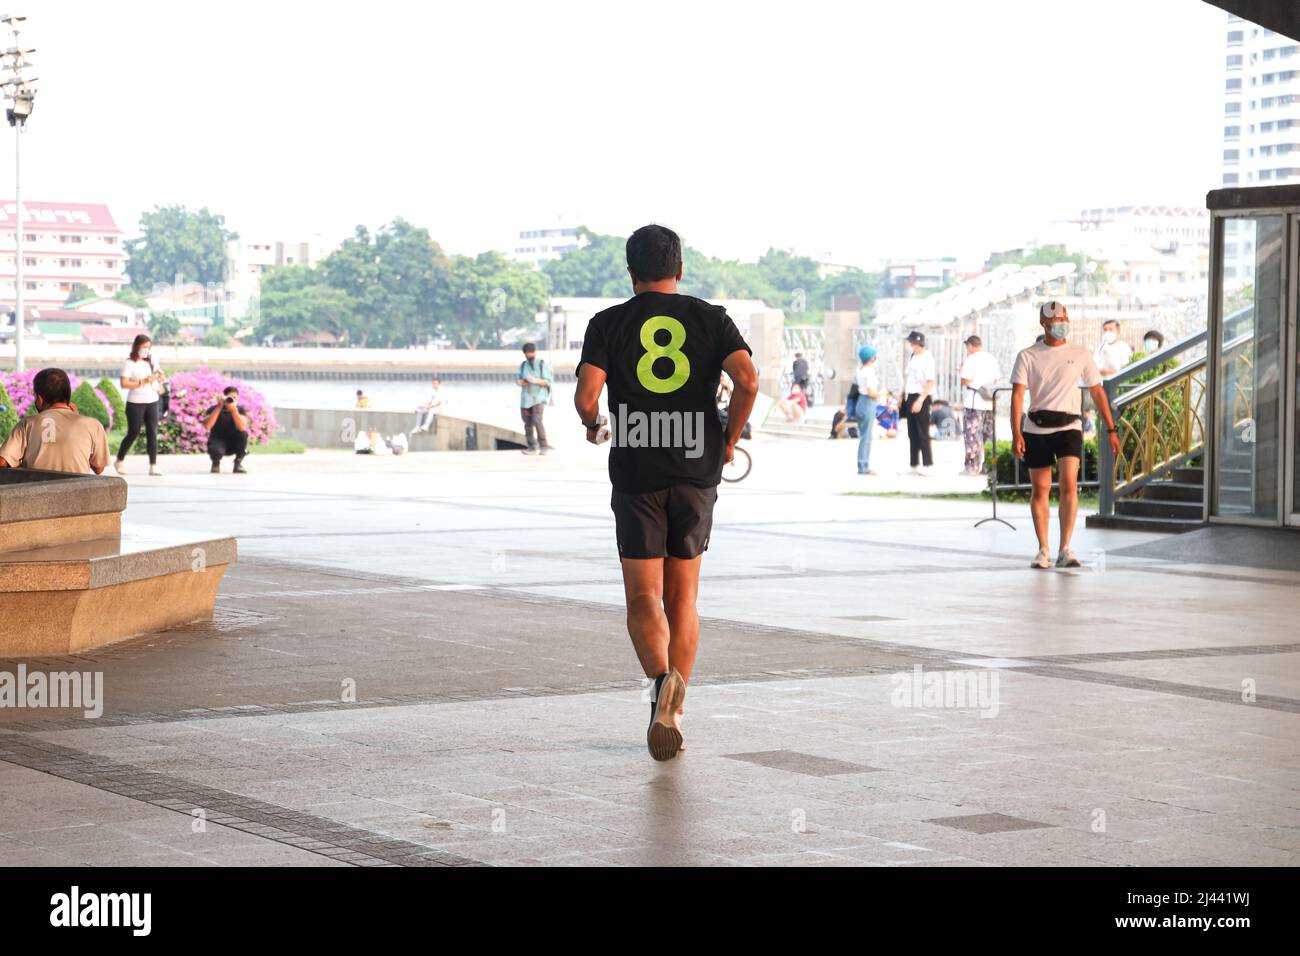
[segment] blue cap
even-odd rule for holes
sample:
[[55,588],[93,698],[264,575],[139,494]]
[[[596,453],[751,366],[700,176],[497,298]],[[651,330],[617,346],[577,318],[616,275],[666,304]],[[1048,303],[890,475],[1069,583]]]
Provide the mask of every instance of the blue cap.
[[864,345],[858,349],[858,357],[861,362],[865,363],[876,357],[878,351],[870,345]]

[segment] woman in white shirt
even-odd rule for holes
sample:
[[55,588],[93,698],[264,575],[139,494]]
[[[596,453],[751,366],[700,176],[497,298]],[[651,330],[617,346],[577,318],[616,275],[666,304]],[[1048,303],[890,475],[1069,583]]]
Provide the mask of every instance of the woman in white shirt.
[[124,460],[143,428],[146,435],[150,475],[161,475],[156,463],[158,448],[157,439],[160,390],[166,378],[152,358],[152,344],[149,336],[143,334],[135,336],[128,361],[124,364],[120,379],[122,388],[127,390],[125,396],[127,424],[126,434],[119,448],[114,469],[120,474],[126,474]]
[[876,418],[876,406],[881,397],[875,365],[877,358],[877,350],[868,344],[858,349],[860,365],[855,377],[859,395],[855,408],[859,431],[859,442],[857,464],[857,474],[872,476],[878,474],[870,468],[870,453]]

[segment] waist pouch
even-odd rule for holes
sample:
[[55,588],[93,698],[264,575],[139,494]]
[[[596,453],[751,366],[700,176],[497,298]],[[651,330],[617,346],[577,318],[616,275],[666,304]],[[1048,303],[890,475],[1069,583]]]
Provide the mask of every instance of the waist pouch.
[[1046,410],[1037,410],[1028,412],[1028,418],[1037,426],[1047,428],[1055,428],[1067,426],[1083,420],[1081,415],[1058,411]]

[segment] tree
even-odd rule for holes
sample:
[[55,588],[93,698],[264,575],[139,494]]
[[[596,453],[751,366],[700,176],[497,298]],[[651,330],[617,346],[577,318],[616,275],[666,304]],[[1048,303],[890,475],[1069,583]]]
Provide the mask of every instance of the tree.
[[577,231],[580,239],[586,239],[586,244],[544,265],[543,270],[550,284],[551,294],[557,296],[628,297],[631,293],[631,282],[626,266],[625,238],[597,234],[581,226]]
[[98,298],[99,294],[91,287],[83,283],[75,283],[64,301],[64,307],[70,307],[78,303],[89,300]]
[[356,304],[347,292],[328,284],[322,272],[303,265],[290,265],[271,268],[262,276],[257,331],[259,338],[292,339],[325,330],[341,339],[347,336],[351,318],[356,309]]
[[770,249],[756,262],[756,270],[768,286],[774,289],[783,301],[781,307],[798,311],[807,307],[814,297],[816,289],[821,281],[818,264],[807,256],[797,256],[782,250]]
[[433,241],[426,229],[416,227],[399,217],[372,236],[364,226],[358,226],[356,232],[322,263],[322,271],[328,284],[347,293],[354,304],[348,323],[349,339],[359,345],[402,346],[417,344],[434,334],[438,323],[439,291],[447,282],[448,261],[440,246]]
[[138,291],[148,291],[158,284],[171,283],[179,276],[186,280],[205,284],[221,282],[224,278],[226,241],[238,238],[237,234],[226,229],[224,217],[211,212],[205,207],[195,213],[180,204],[156,208],[142,215],[139,227],[141,235],[126,242],[125,247],[129,257],[127,272],[132,286]]
[[503,346],[502,333],[510,328],[534,323],[537,312],[545,308],[548,296],[546,276],[523,265],[510,261],[498,252],[485,252],[476,257],[458,256],[452,262],[441,311],[445,317],[441,327],[444,334],[469,348]]
[[[1080,252],[1073,252],[1061,245],[1046,245],[1018,251],[993,254],[985,265],[990,270],[1000,265],[1010,264],[1019,266],[1050,265],[1061,263],[1070,263],[1079,268],[1083,259],[1083,268],[1092,268],[1087,274],[1087,293],[1096,295],[1108,285],[1108,274],[1104,263]],[[1075,285],[1080,281],[1076,272]]]
[[147,302],[143,294],[136,289],[128,285],[121,288],[115,296],[115,300],[134,308],[147,308]]
[[222,348],[228,347],[232,340],[231,334],[224,327],[212,327],[203,335],[202,342],[203,346]]
[[816,291],[815,303],[818,308],[829,310],[832,306],[834,296],[858,296],[861,312],[864,317],[870,314],[875,302],[880,281],[880,276],[857,269],[849,269],[820,281]]
[[153,314],[148,321],[149,335],[152,340],[159,343],[164,343],[175,340],[180,335],[180,322],[173,312],[168,311]]

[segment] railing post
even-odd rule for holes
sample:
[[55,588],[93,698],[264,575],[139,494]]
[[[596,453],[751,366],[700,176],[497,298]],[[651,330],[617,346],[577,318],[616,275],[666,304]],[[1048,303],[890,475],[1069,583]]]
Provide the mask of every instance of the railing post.
[[[1099,515],[1110,516],[1113,512],[1113,502],[1115,463],[1108,436],[1103,431],[1098,430],[1098,467]],[[1103,380],[1103,386],[1108,407],[1112,410],[1117,435],[1118,433],[1118,417],[1115,412],[1114,398],[1115,388],[1111,381]],[[1098,413],[1096,424],[1104,429],[1104,421]]]

